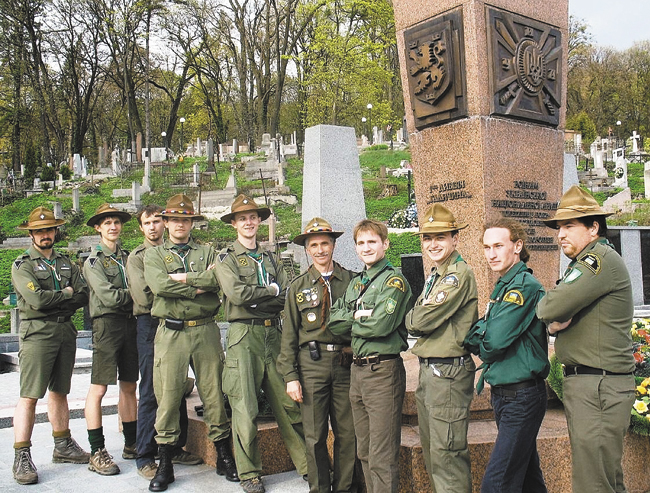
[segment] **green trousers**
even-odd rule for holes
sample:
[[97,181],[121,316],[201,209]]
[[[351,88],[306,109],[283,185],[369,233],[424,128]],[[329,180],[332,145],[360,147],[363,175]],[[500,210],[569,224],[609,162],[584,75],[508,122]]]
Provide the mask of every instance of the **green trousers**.
[[191,362],[195,374],[196,384],[204,409],[203,418],[208,427],[208,436],[211,441],[217,441],[230,436],[230,422],[225,411],[222,384],[223,361],[224,357],[220,339],[220,330],[215,322],[195,327],[187,327],[179,331],[166,328],[163,319],[157,329],[154,344],[154,390],[158,404],[155,427],[157,433],[155,439],[158,444],[176,444],[180,435],[180,417],[179,406],[186,389],[187,373]]
[[277,326],[248,325],[240,322],[232,322],[228,330],[228,339],[225,368],[223,378],[223,389],[228,397],[232,410],[232,424],[234,440],[235,458],[240,479],[245,480],[260,476],[262,472],[262,465],[257,436],[257,420],[258,411],[257,396],[259,389],[263,389],[271,407],[286,447],[295,466],[300,475],[307,474],[306,451],[299,406],[286,393],[284,381],[276,368],[276,362],[280,349],[281,332]]
[[419,384],[416,391],[419,431],[424,461],[433,492],[444,493],[472,493],[471,465],[467,439],[469,419],[469,409],[474,393],[474,384],[475,364],[469,355],[461,366],[450,364],[436,364],[440,376],[434,375],[433,370],[428,364],[420,363]]
[[631,410],[635,399],[635,382],[633,376],[573,375],[564,378],[564,404],[568,427],[572,454],[572,485],[574,493],[600,493],[613,492],[622,493],[627,491],[623,482],[622,459],[624,438],[629,426]]

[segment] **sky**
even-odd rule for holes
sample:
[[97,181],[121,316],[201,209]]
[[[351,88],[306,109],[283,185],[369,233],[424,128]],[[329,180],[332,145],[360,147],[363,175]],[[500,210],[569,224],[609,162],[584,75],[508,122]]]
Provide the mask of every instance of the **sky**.
[[569,0],[569,14],[585,21],[589,26],[588,30],[592,35],[592,43],[601,46],[610,46],[618,50],[625,50],[629,48],[637,41],[650,40],[650,31],[647,26],[650,21],[650,0]]

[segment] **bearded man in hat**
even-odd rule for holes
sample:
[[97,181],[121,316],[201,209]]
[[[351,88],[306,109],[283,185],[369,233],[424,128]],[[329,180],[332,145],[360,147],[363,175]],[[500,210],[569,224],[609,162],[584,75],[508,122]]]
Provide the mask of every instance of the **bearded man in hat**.
[[85,414],[91,451],[89,469],[101,475],[114,475],[119,473],[120,469],[106,449],[102,423],[101,403],[109,385],[115,385],[119,379],[118,413],[122,422],[125,443],[122,454],[123,459],[136,459],[137,410],[136,385],[139,376],[136,329],[132,300],[128,287],[126,265],[129,252],[121,248],[119,240],[123,224],[131,219],[131,215],[104,203],[86,223],[100,234],[100,242],[91,252],[83,267],[83,273],[90,290],[89,310],[93,325],[93,356],[90,388],[86,399]]
[[231,432],[230,422],[226,414],[221,384],[224,358],[219,329],[214,319],[219,309],[219,286],[212,266],[215,262],[215,251],[211,246],[198,244],[191,236],[193,221],[203,219],[202,215],[195,213],[192,201],[185,195],[179,194],[170,198],[160,215],[168,232],[168,237],[163,244],[146,250],[144,261],[145,280],[154,295],[151,315],[159,320],[154,346],[154,387],[158,404],[155,426],[160,459],[156,473],[150,482],[149,491],[163,491],[175,480],[172,462],[174,451],[181,435],[179,406],[185,393],[188,370],[191,363],[195,374],[198,391],[204,406],[204,420],[208,427],[208,437],[214,443],[217,453],[216,473],[231,481],[239,481],[234,460],[231,454],[229,440]]
[[[277,361],[277,367],[285,381],[287,394],[295,401],[300,403],[307,450],[308,477],[311,493],[352,492],[356,452],[354,429],[349,398],[351,351],[349,334],[336,336],[329,331],[328,325],[330,310],[333,303],[342,296],[355,273],[344,268],[333,260],[335,241],[344,232],[335,231],[325,219],[317,217],[309,220],[302,233],[293,239],[293,243],[304,247],[313,263],[307,270],[293,281],[289,289],[285,304],[281,351]],[[330,420],[334,436],[333,459],[333,478],[330,477],[330,463],[327,444]]]
[[14,413],[15,457],[13,468],[14,479],[20,484],[33,484],[38,482],[37,470],[31,458],[31,437],[35,420],[35,410],[38,399],[43,398],[48,388],[48,418],[52,426],[54,441],[53,462],[88,463],[89,454],[83,450],[71,436],[69,428],[69,411],[67,397],[70,391],[72,374],[75,360],[77,331],[70,319],[75,311],[88,302],[88,288],[76,264],[66,257],[53,249],[57,228],[66,222],[61,219],[55,219],[53,212],[43,207],[38,207],[31,213],[27,222],[17,228],[27,230],[32,239],[32,246],[17,258],[12,267],[12,282],[17,294],[17,303],[20,315],[20,397]]
[[222,221],[233,226],[237,232],[237,240],[219,253],[215,270],[224,294],[225,315],[229,325],[223,386],[231,404],[236,463],[242,487],[246,493],[263,493],[265,489],[261,478],[262,466],[257,437],[258,393],[261,387],[270,404],[282,437],[299,474],[307,475],[306,453],[299,406],[285,392],[284,382],[276,367],[276,361],[280,352],[281,338],[280,314],[284,307],[289,280],[277,255],[262,248],[257,241],[257,232],[261,222],[271,216],[270,208],[258,206],[253,199],[242,194],[235,198],[230,212],[222,217]]
[[548,324],[548,333],[556,336],[555,352],[564,367],[564,401],[572,452],[572,483],[574,492],[626,492],[621,464],[624,437],[629,426],[630,412],[635,399],[634,362],[630,329],[634,310],[630,277],[622,259],[606,238],[606,218],[609,214],[602,210],[594,198],[581,188],[573,186],[563,196],[554,217],[544,221],[547,226],[558,230],[558,239],[563,252],[571,261],[561,280],[537,305],[538,317]]
[[478,294],[474,273],[458,252],[459,231],[467,227],[468,223],[458,223],[452,213],[441,204],[435,204],[426,211],[424,221],[418,233],[422,239],[422,251],[428,255],[433,265],[422,292],[417,299],[414,307],[406,316],[406,327],[410,334],[419,338],[412,349],[420,361],[419,383],[416,394],[420,435],[425,465],[434,491],[447,492],[470,493],[472,489],[470,459],[467,440],[469,409],[474,393],[474,376],[476,367],[470,354],[463,346],[464,338],[478,318]]

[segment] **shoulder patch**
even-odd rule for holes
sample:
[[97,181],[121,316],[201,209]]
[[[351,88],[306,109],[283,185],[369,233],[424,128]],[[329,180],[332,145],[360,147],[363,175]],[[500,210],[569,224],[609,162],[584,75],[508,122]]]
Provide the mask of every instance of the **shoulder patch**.
[[457,276],[453,274],[449,274],[443,278],[440,283],[443,285],[447,285],[457,287],[459,286],[459,280]]
[[448,292],[446,291],[439,291],[433,298],[432,304],[436,305],[440,305],[444,303],[446,300],[448,296]]
[[393,276],[387,280],[386,284],[388,287],[392,287],[398,289],[403,292],[407,291],[406,290],[406,287],[403,280],[399,277],[397,276]]
[[390,314],[394,313],[395,309],[397,306],[397,301],[392,298],[388,298],[386,302],[386,314]]
[[20,259],[16,259],[14,263],[14,267],[17,269],[19,269],[22,263],[24,263],[24,261]]
[[249,265],[247,259],[244,257],[242,257],[238,259],[241,266],[247,266]]
[[223,262],[228,255],[227,251],[222,253],[218,254],[218,258],[221,263]]
[[573,268],[563,280],[564,283],[567,284],[571,283],[575,281],[582,275],[582,271],[578,270],[580,269]]
[[510,290],[505,294],[503,298],[503,302],[515,304],[521,306],[524,304],[524,298],[520,291],[516,290]]
[[27,284],[27,288],[32,291],[35,291],[36,289],[34,283],[31,281],[30,280]]
[[97,257],[90,257],[89,259],[88,257],[88,262],[89,262],[91,267],[95,267],[94,266],[98,259]]
[[578,260],[578,263],[586,267],[596,275],[600,272],[601,268],[601,260],[599,255],[595,253],[588,253]]

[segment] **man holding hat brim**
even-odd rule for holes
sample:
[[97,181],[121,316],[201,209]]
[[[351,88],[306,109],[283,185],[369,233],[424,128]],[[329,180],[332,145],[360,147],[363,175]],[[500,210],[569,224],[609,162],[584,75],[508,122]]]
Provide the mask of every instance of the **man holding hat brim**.
[[212,246],[198,244],[191,236],[193,222],[204,217],[195,213],[192,201],[186,195],[178,194],[169,199],[161,214],[169,236],[163,244],[146,250],[144,262],[145,279],[154,296],[151,315],[159,320],[154,346],[154,387],[158,403],[155,427],[160,459],[157,471],[150,483],[149,491],[164,491],[174,480],[172,457],[181,433],[179,406],[184,395],[189,366],[192,364],[200,397],[204,406],[203,418],[207,425],[209,439],[214,443],[217,453],[216,473],[231,481],[239,481],[234,460],[231,454],[229,440],[231,428],[225,409],[221,383],[224,357],[219,328],[214,319],[219,309],[219,285],[212,266],[216,260]]
[[69,428],[69,411],[67,397],[70,391],[72,374],[75,360],[77,332],[70,318],[77,310],[88,302],[88,288],[76,264],[66,257],[53,249],[57,228],[66,222],[61,219],[56,219],[51,211],[43,207],[38,207],[31,213],[27,222],[17,228],[21,230],[28,230],[33,244],[15,260],[12,267],[12,283],[17,293],[17,303],[20,315],[20,397],[14,413],[15,457],[13,468],[14,479],[20,484],[33,484],[38,482],[38,474],[31,458],[31,437],[35,420],[35,410],[38,399],[43,398],[48,388],[48,417],[52,427],[54,441],[53,462],[88,463],[89,454],[83,450],[71,436]]
[[104,203],[86,223],[100,234],[100,242],[91,252],[83,267],[83,273],[90,290],[89,310],[93,325],[93,356],[90,388],[86,399],[85,414],[91,451],[89,469],[101,475],[116,475],[121,471],[106,449],[102,423],[102,400],[107,390],[107,386],[116,384],[119,378],[119,390],[118,413],[122,421],[125,443],[122,454],[124,459],[136,459],[137,402],[136,386],[139,375],[135,318],[125,270],[129,252],[121,248],[119,240],[123,224],[131,219],[131,215]]
[[299,406],[285,392],[284,382],[276,367],[276,361],[280,352],[281,338],[280,314],[284,307],[289,280],[278,256],[262,248],[257,241],[257,232],[261,222],[269,217],[272,211],[267,207],[259,207],[252,198],[241,194],[234,199],[230,213],[223,216],[221,220],[232,225],[237,231],[237,240],[219,253],[215,270],[223,291],[226,319],[230,322],[223,385],[232,408],[232,420],[236,463],[242,487],[246,493],[261,493],[265,491],[261,477],[262,465],[257,437],[257,420],[258,413],[257,394],[262,387],[272,409],[285,444],[300,476],[307,474],[306,453]]
[[478,294],[474,273],[456,250],[459,240],[459,231],[467,227],[467,223],[458,223],[452,213],[441,204],[435,204],[427,210],[418,235],[422,236],[422,249],[434,264],[414,308],[406,315],[406,326],[410,335],[419,337],[412,351],[420,360],[419,384],[416,393],[420,435],[425,465],[434,491],[469,493],[472,489],[470,461],[467,439],[470,406],[474,393],[475,364],[471,356],[462,344],[469,330],[478,318]]
[[[300,404],[306,442],[308,474],[311,493],[352,492],[356,453],[354,429],[349,394],[352,353],[349,335],[334,336],[327,327],[332,304],[343,295],[355,273],[344,268],[333,260],[335,241],[344,232],[335,231],[325,219],[317,217],[309,220],[302,233],[293,239],[293,243],[304,247],[314,264],[292,282],[285,302],[281,352],[276,365],[285,380],[287,395]],[[327,443],[330,420],[334,437],[333,478],[330,477],[330,465]]]
[[572,260],[559,283],[538,303],[537,312],[540,319],[547,323],[549,333],[556,336],[555,352],[564,367],[564,401],[572,452],[572,479],[574,492],[625,492],[621,463],[624,437],[629,426],[630,412],[635,399],[634,362],[630,330],[634,310],[630,277],[622,259],[606,238],[606,217],[610,215],[601,209],[595,199],[580,187],[573,186],[563,196],[554,217],[544,221],[547,226],[558,230],[558,239],[563,253]]

